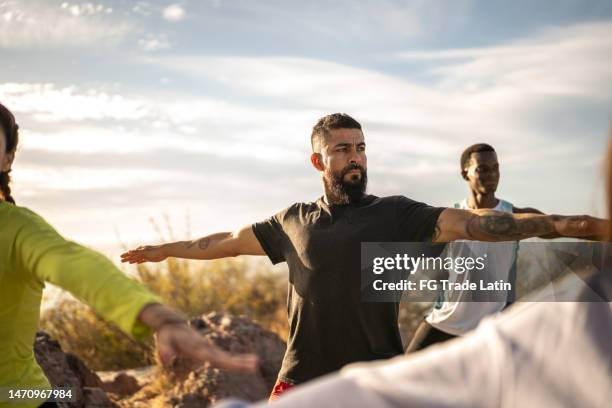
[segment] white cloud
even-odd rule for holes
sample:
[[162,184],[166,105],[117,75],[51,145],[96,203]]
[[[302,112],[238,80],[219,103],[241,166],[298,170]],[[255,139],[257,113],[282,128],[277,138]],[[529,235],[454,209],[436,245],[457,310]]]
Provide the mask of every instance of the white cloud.
[[178,4],[171,4],[163,9],[162,12],[163,18],[169,21],[173,22],[177,22],[185,18],[186,13],[184,8]]
[[612,23],[594,23],[550,30],[537,37],[511,44],[477,49],[455,49],[427,52],[406,52],[397,54],[403,60],[443,60],[447,63],[429,70],[437,80],[431,87],[377,72],[314,59],[287,57],[176,57],[148,60],[154,63],[196,78],[218,81],[237,91],[248,92],[263,96],[282,98],[294,98],[302,104],[312,104],[321,108],[337,106],[355,109],[380,104],[408,103],[421,114],[419,106],[431,104],[428,109],[463,101],[463,105],[472,100],[480,106],[500,103],[506,106],[524,98],[525,94],[541,93],[547,95],[569,95],[598,98],[611,98],[608,84],[612,82]]
[[[431,163],[418,166],[421,172],[441,170],[435,160],[453,158],[467,144],[487,139],[505,154],[507,164],[546,156],[549,164],[569,155],[568,151],[550,148],[559,135],[553,122],[546,128],[535,128],[530,120],[539,110],[557,104],[559,95],[579,96],[594,103],[603,98],[610,98],[607,86],[612,80],[607,70],[610,54],[609,25],[594,24],[570,27],[547,32],[530,40],[483,49],[453,50],[402,56],[408,58],[449,60],[448,64],[433,69],[436,80],[431,84],[421,84],[383,73],[315,59],[280,57],[149,57],[144,61],[174,72],[172,77],[189,76],[192,80],[217,81],[232,89],[232,93],[266,102],[255,105],[247,102],[237,103],[221,98],[194,96],[167,89],[163,95],[124,95],[39,84],[11,84],[0,86],[0,97],[7,98],[18,111],[27,112],[37,121],[73,121],[96,120],[122,122],[131,121],[123,146],[128,151],[135,151],[139,145],[161,148],[174,135],[172,145],[181,149],[207,152],[226,157],[249,157],[279,161],[292,161],[307,152],[307,136],[315,119],[329,112],[342,111],[350,113],[361,120],[372,145],[393,146],[392,151],[373,153],[395,163],[403,157],[428,157]],[[60,149],[85,149],[87,144],[105,152],[110,146],[91,140],[84,141],[81,148],[76,136],[58,135]],[[578,152],[585,152],[588,148],[580,138],[573,137],[563,145]],[[560,64],[563,59],[579,61],[572,67]],[[148,139],[139,140],[138,133],[148,135]],[[549,59],[535,64],[542,55]],[[515,143],[516,139],[524,140],[520,146]],[[560,130],[566,137],[571,131]]]
[[147,59],[151,63],[201,81],[216,81],[249,98],[265,98],[280,105],[295,104],[317,114],[339,111],[351,112],[364,122],[397,127],[395,133],[383,128],[380,132],[384,138],[413,151],[418,144],[405,138],[411,136],[448,145],[431,150],[450,154],[451,146],[470,141],[486,139],[513,150],[512,138],[531,136],[529,144],[535,148],[533,155],[550,153],[543,146],[555,139],[557,130],[551,122],[548,135],[529,121],[543,109],[555,110],[561,101],[559,97],[580,98],[595,104],[612,98],[609,85],[612,78],[612,23],[591,23],[552,29],[530,38],[508,44],[480,49],[452,50],[402,54],[403,59],[442,60],[447,64],[432,67],[433,83],[425,84],[373,71],[315,59],[288,57],[171,57]]
[[113,10],[111,7],[107,7],[102,4],[88,3],[76,3],[72,4],[67,2],[65,2],[60,5],[61,9],[66,9],[71,15],[75,16],[86,15],[105,14],[109,14],[113,12]]
[[280,162],[290,162],[300,158],[300,152],[281,145],[268,145],[257,142],[262,138],[252,133],[237,143],[228,142],[224,137],[213,137],[197,133],[193,135],[181,135],[172,129],[152,130],[142,127],[136,131],[117,126],[100,126],[77,124],[63,126],[61,130],[31,131],[27,128],[24,129],[21,144],[23,149],[28,149],[32,150],[41,149],[48,152],[59,153],[89,154],[102,153],[124,154],[131,153],[140,153],[150,151],[161,151],[169,149],[194,153],[207,153],[224,158],[236,158],[245,157],[262,160]]
[[90,89],[73,86],[59,87],[50,83],[0,83],[0,99],[18,114],[29,114],[36,120],[42,122],[82,121],[93,120],[135,121],[140,120],[149,125],[158,129],[173,129],[179,126],[192,126],[199,123],[217,126],[223,126],[229,129],[251,127],[262,121],[271,122],[277,114],[281,116],[275,123],[285,125],[295,121],[301,112],[288,109],[267,109],[249,105],[242,105],[214,98],[183,95],[175,95],[169,100],[164,100],[148,95],[123,95],[102,89]]
[[154,10],[153,6],[150,3],[142,1],[138,1],[137,4],[132,7],[132,11],[137,14],[147,17],[153,14]]
[[[446,168],[434,160],[453,158],[463,146],[476,141],[487,140],[506,153],[506,164],[544,156],[553,161],[569,155],[568,151],[548,148],[558,135],[554,134],[552,123],[548,131],[534,128],[523,112],[535,112],[548,103],[555,103],[560,89],[595,101],[604,96],[609,74],[603,67],[609,59],[607,36],[593,35],[588,27],[580,26],[546,34],[516,46],[508,45],[480,50],[454,50],[415,56],[419,58],[450,58],[451,63],[435,69],[437,81],[430,85],[420,84],[374,71],[314,59],[275,57],[171,57],[146,58],[147,62],[196,79],[217,81],[248,98],[264,98],[266,104],[235,103],[219,98],[174,94],[129,96],[71,87],[63,88],[42,84],[0,84],[0,98],[7,100],[16,111],[27,113],[37,122],[98,121],[130,122],[129,131],[119,130],[124,143],[109,136],[80,140],[78,134],[95,134],[94,130],[82,126],[72,134],[55,132],[56,148],[62,151],[108,151],[119,145],[123,152],[161,148],[172,138],[172,145],[180,149],[206,152],[226,157],[254,157],[282,162],[297,159],[307,151],[307,136],[314,120],[331,111],[346,111],[361,120],[372,145],[395,146],[391,151],[380,150],[372,155],[395,163],[403,157],[429,157],[430,162],[419,165],[419,172],[436,171]],[[521,77],[521,72],[531,72],[534,57],[527,51],[533,48],[536,55],[545,54],[555,61],[564,57],[579,59],[575,72],[562,65],[548,65],[544,71]],[[510,57],[511,64],[489,66],[484,60],[497,53]],[[579,138],[564,145],[578,152],[585,151],[584,143]],[[537,99],[531,96],[535,90],[546,85],[550,90]],[[488,76],[487,85],[471,84],[470,78],[480,79]],[[582,47],[567,47],[568,38],[575,38]],[[546,83],[564,85],[553,92]],[[523,140],[521,147],[512,141],[518,138]],[[590,29],[603,29],[598,24]]]
[[[195,79],[219,81],[238,93],[293,100],[298,105],[311,107],[313,111],[343,110],[363,113],[374,119],[396,123],[385,111],[391,105],[418,99],[420,103],[432,100],[433,94],[427,88],[381,73],[314,59],[281,57],[165,57],[146,61],[189,75]],[[412,112],[424,114],[417,103],[412,103],[417,110]]]
[[608,84],[612,83],[612,22],[603,22],[551,28],[534,37],[495,47],[417,52],[405,52],[397,54],[398,58],[405,60],[442,61],[447,63],[431,69],[431,73],[441,81],[437,84],[449,92],[466,92],[470,94],[480,93],[483,97],[482,102],[493,102],[493,98],[506,104],[509,98],[531,95],[570,96],[610,99],[612,95]]
[[[15,112],[24,132],[23,146],[33,149],[39,148],[54,152],[90,153],[103,152],[126,153],[171,148],[187,151],[207,152],[222,157],[248,157],[271,161],[288,161],[300,156],[300,145],[296,150],[295,143],[286,140],[285,129],[311,116],[307,113],[264,109],[199,97],[177,97],[170,101],[165,101],[155,97],[118,95],[101,90],[72,87],[59,88],[52,84],[9,83],[0,85],[0,99]],[[280,141],[272,146],[265,145],[271,137]],[[269,125],[262,126],[262,120]],[[236,141],[228,145],[228,140]]]
[[195,181],[195,176],[188,173],[163,169],[137,169],[123,168],[93,169],[85,167],[72,168],[68,169],[61,167],[43,167],[30,166],[17,169],[15,179],[25,190],[41,191],[82,191],[104,189],[110,189],[118,187],[126,188],[137,187],[144,180],[150,181],[154,180],[160,183],[170,183],[174,180],[179,179],[186,181]]
[[0,85],[0,98],[16,112],[32,114],[38,121],[47,122],[111,119],[122,120],[134,120],[142,118],[148,115],[144,100],[129,99],[117,94],[110,94],[104,91],[93,89],[82,91],[75,87],[58,88],[53,84],[29,83],[6,83]]
[[113,9],[100,4],[92,3],[71,3],[65,2],[58,6],[47,2],[21,1],[5,1],[0,4],[0,14],[4,22],[0,25],[0,48],[79,47],[85,47],[95,44],[97,48],[117,45],[137,30],[135,24],[113,14]]
[[140,39],[138,42],[139,46],[145,51],[156,51],[170,48],[171,44],[169,40],[165,34],[153,35],[155,34],[149,34],[144,38]]
[[[154,63],[201,80],[216,80],[249,98],[263,98],[276,103],[264,110],[252,106],[245,109],[245,117],[254,117],[253,124],[259,127],[265,122],[267,127],[280,122],[285,128],[269,129],[267,142],[278,141],[291,144],[296,149],[304,145],[304,138],[287,138],[286,129],[294,129],[293,134],[308,135],[315,119],[331,112],[347,112],[360,119],[370,140],[385,145],[393,145],[396,153],[426,154],[426,150],[437,155],[452,155],[461,141],[484,135],[498,139],[505,138],[506,134],[499,131],[504,112],[490,112],[486,109],[474,112],[462,95],[447,94],[431,88],[381,73],[340,64],[303,58],[257,57],[167,57],[148,60]],[[292,115],[273,114],[282,106],[294,106]]]
[[247,1],[238,1],[223,3],[220,7],[229,7],[242,11],[237,18],[244,18],[243,25],[257,27],[263,20],[279,32],[299,33],[311,42],[331,41],[336,44],[343,43],[352,48],[357,40],[361,46],[380,42],[400,44],[406,41],[424,37],[440,30],[451,30],[463,24],[466,13],[470,6],[471,0],[458,0],[450,2],[443,0],[413,1],[379,0],[375,2],[350,0],[289,2],[285,0]]
[[23,148],[32,150],[41,149],[50,152],[87,154],[108,152],[117,154],[167,148],[168,144],[168,139],[160,136],[137,133],[120,127],[104,127],[89,125],[78,124],[73,126],[65,125],[61,131],[51,131],[41,132],[24,130],[21,144]]

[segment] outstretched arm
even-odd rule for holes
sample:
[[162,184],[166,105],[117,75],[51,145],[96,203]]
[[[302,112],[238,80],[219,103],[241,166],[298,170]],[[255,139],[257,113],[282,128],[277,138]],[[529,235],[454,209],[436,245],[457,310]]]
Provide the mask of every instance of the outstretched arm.
[[[537,209],[531,207],[527,207],[523,208],[513,207],[513,213],[518,214],[528,214],[528,213],[544,215],[544,213]],[[588,236],[572,236],[573,238],[577,238],[587,240],[597,241],[602,239],[602,236],[593,235]],[[563,237],[557,232],[550,233],[539,236],[539,238],[548,239],[553,239]]]
[[[114,323],[125,333],[137,339],[142,339],[154,332],[159,354],[163,363],[169,364],[177,357],[184,357],[198,363],[210,362],[218,367],[242,371],[255,371],[257,361],[253,355],[231,355],[209,343],[197,332],[189,326],[183,317],[168,307],[161,304],[161,299],[117,269],[106,257],[92,250],[66,240],[41,218],[25,210],[15,214],[20,227],[14,239],[14,253],[17,257],[16,265],[21,267],[24,279],[31,278],[33,282],[49,282],[69,291],[78,298],[91,306],[106,320]],[[38,308],[31,308],[31,313],[23,316],[32,318],[31,324],[35,325],[38,318]]]
[[206,260],[237,256],[240,255],[266,255],[258,240],[253,232],[251,225],[247,225],[234,232],[224,232],[212,234],[192,241],[182,241],[157,245],[141,246],[137,248],[126,252],[121,255],[121,261],[130,263],[159,262],[164,260],[169,257]]
[[550,234],[566,237],[603,240],[609,228],[609,221],[588,216],[570,216],[548,215],[529,213],[512,214],[485,209],[481,210],[463,210],[447,208],[439,216],[433,238],[433,242],[447,242],[460,239],[497,242],[498,241],[511,241],[524,239],[532,237],[541,237]]

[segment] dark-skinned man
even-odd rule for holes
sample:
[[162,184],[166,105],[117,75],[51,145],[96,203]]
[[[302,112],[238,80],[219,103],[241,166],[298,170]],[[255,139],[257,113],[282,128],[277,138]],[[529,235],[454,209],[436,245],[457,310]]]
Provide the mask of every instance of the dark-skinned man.
[[313,202],[293,204],[266,220],[243,227],[234,232],[220,232],[196,240],[141,247],[122,254],[122,262],[138,263],[163,260],[167,257],[198,259],[212,259],[242,255],[267,255],[273,263],[287,262],[289,269],[288,313],[290,328],[287,349],[271,400],[291,387],[336,370],[351,362],[383,359],[404,353],[398,325],[398,305],[394,303],[364,303],[360,297],[360,242],[447,242],[459,239],[490,241],[516,240],[555,232],[565,236],[582,236],[602,232],[607,225],[605,221],[586,216],[556,217],[533,214],[510,214],[488,210],[465,210],[449,208],[435,208],[402,196],[378,197],[366,194],[367,170],[366,144],[360,123],[345,114],[331,114],[320,119],[314,127],[311,136],[312,151],[311,164],[323,179],[324,195]]
[[[477,292],[475,297],[472,291],[453,290],[446,293],[445,298],[438,302],[417,329],[408,347],[407,352],[417,351],[431,345],[465,334],[476,327],[484,317],[501,311],[515,300],[515,290],[508,291],[502,300],[499,293],[495,294],[496,299],[482,299],[487,296],[485,292]],[[507,201],[496,197],[500,176],[499,164],[496,152],[492,146],[482,143],[472,145],[464,150],[460,159],[460,169],[462,178],[466,181],[469,189],[469,197],[455,204],[454,208],[469,210],[489,209],[501,212],[517,214],[544,214],[535,208],[519,208]],[[491,282],[499,281],[510,282],[514,289],[515,285],[518,244],[515,240],[501,243],[475,242],[462,240],[448,244],[448,255],[454,258],[469,256],[487,256],[486,270],[477,272],[481,277]],[[468,281],[471,277],[469,272],[456,273],[451,270],[450,280],[457,283]],[[557,238],[560,234],[551,233],[540,236],[544,238]]]

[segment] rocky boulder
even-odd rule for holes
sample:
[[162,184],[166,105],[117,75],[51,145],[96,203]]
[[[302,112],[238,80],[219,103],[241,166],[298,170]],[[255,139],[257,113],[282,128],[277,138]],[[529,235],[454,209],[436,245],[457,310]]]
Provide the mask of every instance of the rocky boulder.
[[99,377],[92,371],[76,356],[70,353],[64,353],[61,348],[58,342],[54,340],[46,333],[42,332],[38,332],[35,339],[34,348],[35,357],[53,387],[68,387],[72,389],[74,394],[75,402],[67,403],[59,403],[60,406],[71,407],[117,407],[117,405],[110,400],[102,388],[103,384]]
[[36,358],[54,387],[71,387],[75,392],[77,402],[68,406],[75,407],[133,407],[170,406],[179,408],[204,407],[229,397],[255,401],[268,398],[281,365],[286,346],[278,336],[246,318],[217,313],[212,313],[191,320],[189,324],[213,344],[232,353],[255,353],[259,359],[259,367],[256,373],[248,374],[230,372],[212,367],[207,364],[194,367],[190,362],[178,359],[171,369],[154,367],[103,374],[104,381],[75,355],[63,352],[58,342],[52,339],[44,332],[38,332],[34,347]]

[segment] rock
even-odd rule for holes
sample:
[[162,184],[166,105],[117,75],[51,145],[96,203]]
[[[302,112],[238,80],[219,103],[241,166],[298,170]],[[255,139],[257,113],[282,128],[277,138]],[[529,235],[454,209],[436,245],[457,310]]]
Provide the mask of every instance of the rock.
[[275,334],[264,329],[257,324],[245,318],[217,313],[213,313],[190,320],[190,325],[195,328],[206,338],[219,347],[232,353],[255,353],[259,359],[259,370],[253,374],[236,373],[214,368],[207,364],[195,369],[188,363],[179,359],[172,374],[174,380],[178,382],[166,396],[166,404],[175,407],[186,408],[207,406],[224,398],[232,397],[250,401],[255,401],[267,398],[274,384],[281,365],[286,346],[284,342]]
[[103,383],[102,387],[105,391],[122,396],[128,396],[133,394],[137,392],[141,387],[137,379],[125,373],[118,373],[112,381]]
[[73,387],[78,402],[69,406],[80,407],[135,407],[168,406],[180,408],[205,407],[222,399],[231,397],[251,401],[267,399],[274,384],[281,365],[286,346],[278,336],[246,318],[216,312],[190,320],[190,324],[212,343],[231,353],[255,353],[259,359],[259,369],[253,374],[236,373],[215,368],[207,364],[196,367],[179,358],[171,370],[162,370],[157,367],[144,368],[117,373],[109,372],[103,374],[104,382],[76,356],[62,351],[58,343],[42,332],[38,333],[35,344],[36,357],[53,386]]
[[35,357],[53,387],[68,387],[72,389],[75,401],[70,403],[59,403],[60,406],[81,407],[87,407],[91,406],[100,407],[118,407],[112,402],[101,388],[102,382],[98,376],[93,372],[76,356],[72,354],[63,352],[58,342],[54,340],[45,332],[37,332],[34,347]]
[[207,365],[191,372],[185,380],[177,385],[171,390],[167,402],[174,407],[187,408],[205,407],[222,399],[232,397],[250,401],[255,401],[269,397],[270,390],[262,376],[259,374],[249,374],[231,373]]
[[117,405],[111,401],[103,389],[95,387],[83,387],[84,401],[84,407],[91,408],[98,408],[117,407]]
[[97,374],[89,369],[82,360],[75,355],[71,353],[66,353],[66,360],[69,367],[73,372],[79,380],[81,385],[84,387],[100,388],[103,387],[103,383]]

